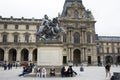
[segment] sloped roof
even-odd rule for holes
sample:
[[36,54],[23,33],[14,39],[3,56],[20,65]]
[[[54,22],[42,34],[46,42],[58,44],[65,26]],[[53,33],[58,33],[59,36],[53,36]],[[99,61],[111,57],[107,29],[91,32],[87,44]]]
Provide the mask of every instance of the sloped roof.
[[120,42],[120,37],[118,36],[98,36],[98,40],[101,41],[109,41],[116,42]]
[[76,1],[81,4],[82,4],[82,0],[66,0],[64,4],[63,11],[62,10],[62,15],[60,16],[66,16],[66,11],[68,6],[74,2]]

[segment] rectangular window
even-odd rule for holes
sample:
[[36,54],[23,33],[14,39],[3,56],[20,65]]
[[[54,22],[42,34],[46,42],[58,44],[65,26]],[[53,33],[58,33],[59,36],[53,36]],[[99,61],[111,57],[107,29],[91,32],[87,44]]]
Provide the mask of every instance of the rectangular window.
[[66,42],[66,34],[64,34],[63,37],[63,42]]
[[29,42],[29,35],[25,35],[25,42]]
[[7,35],[3,35],[3,41],[4,43],[7,42]]
[[18,25],[15,25],[15,29],[18,29]]
[[29,30],[29,25],[26,25],[26,30]]
[[107,53],[109,53],[109,47],[107,47]]
[[37,32],[39,31],[39,25],[36,26]]
[[120,48],[119,49],[118,47],[117,52],[120,53]]
[[14,35],[14,42],[16,42],[17,44],[18,40],[18,35]]
[[7,24],[4,24],[4,29],[7,29]]
[[91,37],[90,32],[87,36],[87,42],[90,43],[91,43]]
[[101,53],[100,52],[98,47],[97,50],[97,54]]

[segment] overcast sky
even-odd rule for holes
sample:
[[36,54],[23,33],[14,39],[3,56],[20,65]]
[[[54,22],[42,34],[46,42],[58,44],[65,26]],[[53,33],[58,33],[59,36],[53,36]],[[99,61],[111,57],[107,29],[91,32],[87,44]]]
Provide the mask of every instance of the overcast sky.
[[[0,15],[3,17],[7,17],[8,19],[11,15],[12,16],[15,18],[22,18],[20,17],[30,18],[34,17],[38,19],[39,19],[43,18],[44,14],[46,14],[51,18],[58,16],[58,13],[61,13],[62,11],[65,0],[0,0]],[[86,8],[87,9],[91,10],[96,21],[97,21],[95,26],[96,30],[97,31],[95,32],[101,36],[120,36],[120,5],[120,0],[83,0],[83,4]]]

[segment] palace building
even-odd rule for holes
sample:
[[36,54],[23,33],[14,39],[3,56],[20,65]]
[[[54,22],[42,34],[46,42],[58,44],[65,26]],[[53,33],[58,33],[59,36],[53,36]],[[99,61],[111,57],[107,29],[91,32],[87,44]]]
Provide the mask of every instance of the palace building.
[[[118,36],[99,36],[95,31],[95,24],[96,22],[93,16],[91,11],[87,10],[86,9],[83,4],[82,1],[83,0],[65,0],[62,13],[59,16],[58,14],[59,26],[61,26],[65,29],[66,33],[61,35],[61,41],[63,45],[63,47],[62,60],[63,64],[68,64],[66,63],[71,62],[74,64],[78,64],[83,63],[91,65],[104,64],[108,62],[115,64],[116,63],[120,64],[120,37]],[[42,46],[44,44],[39,44],[38,37],[36,36],[36,32],[37,32],[42,23],[42,19],[33,19],[35,18],[28,19],[23,17],[21,18],[15,18],[11,16],[10,18],[5,18],[1,16],[0,17],[0,61],[1,63],[5,61],[10,62],[18,62],[22,63],[27,62],[31,62],[36,63],[37,61],[38,48],[38,44]]]

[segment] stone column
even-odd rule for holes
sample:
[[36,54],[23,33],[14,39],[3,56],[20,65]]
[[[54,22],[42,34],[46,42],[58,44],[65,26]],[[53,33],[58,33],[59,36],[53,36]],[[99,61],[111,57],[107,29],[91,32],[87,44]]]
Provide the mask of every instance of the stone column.
[[73,52],[73,48],[71,48],[71,55],[72,59],[71,59],[73,62],[73,56],[74,56]]
[[93,34],[91,34],[91,43],[93,43]]
[[86,62],[87,57],[86,53],[86,49],[84,48],[83,47],[84,51],[84,61]]
[[72,53],[71,55],[72,51],[71,48],[69,48],[70,52],[70,61],[72,61]]
[[86,62],[87,58],[86,49],[84,48],[82,48],[83,56],[83,62]]
[[5,49],[4,61],[8,61],[9,54],[8,49]]
[[70,29],[70,43],[72,43],[72,33]]
[[17,51],[17,61],[21,61],[21,50],[19,48]]
[[68,29],[68,33],[67,40],[70,44],[71,42],[71,38],[72,40],[71,35],[71,31],[72,30]]
[[82,48],[82,61],[85,61],[85,54],[84,56],[85,52],[84,54],[84,48]]
[[30,50],[29,53],[29,61],[33,61],[32,57],[33,58],[32,52],[34,51]]
[[116,62],[116,56],[115,55],[111,55],[113,56],[113,64],[117,63]]
[[104,58],[102,54],[101,57],[100,55],[102,66],[104,63]]
[[87,33],[85,32],[84,34],[85,38],[84,42],[87,43]]
[[81,42],[84,43],[84,34],[82,30],[81,33]]
[[92,61],[94,65],[97,65],[97,58],[98,54],[97,56],[96,46],[93,46],[92,51],[91,58],[92,56]]

